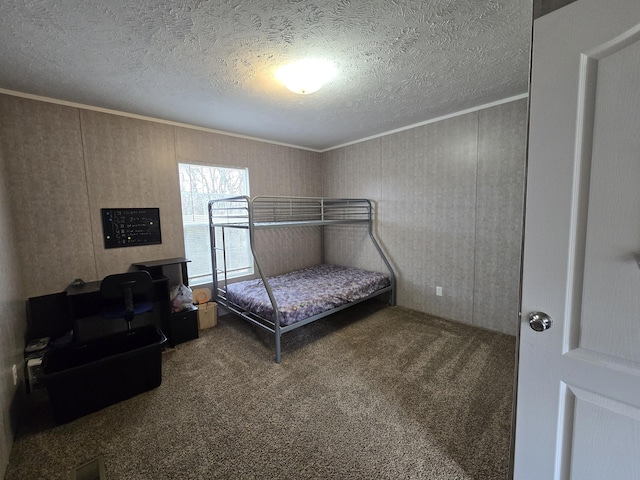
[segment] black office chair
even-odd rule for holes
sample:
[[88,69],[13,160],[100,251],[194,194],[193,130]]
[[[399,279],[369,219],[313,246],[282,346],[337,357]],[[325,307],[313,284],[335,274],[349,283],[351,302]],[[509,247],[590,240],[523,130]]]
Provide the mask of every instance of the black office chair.
[[109,275],[102,280],[100,288],[100,292],[105,302],[102,312],[102,316],[106,318],[124,318],[127,323],[127,329],[131,329],[131,324],[135,316],[144,313],[152,311],[153,303],[149,299],[149,294],[152,288],[152,280],[150,274],[145,271],[134,271],[125,273]]

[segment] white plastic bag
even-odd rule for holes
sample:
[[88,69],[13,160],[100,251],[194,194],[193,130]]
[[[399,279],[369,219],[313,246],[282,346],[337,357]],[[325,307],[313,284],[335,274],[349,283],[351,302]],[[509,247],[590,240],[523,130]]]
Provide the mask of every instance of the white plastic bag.
[[172,305],[172,310],[174,313],[189,309],[191,309],[193,305],[193,294],[191,289],[183,284],[176,285],[178,286],[173,287],[170,293],[170,298]]

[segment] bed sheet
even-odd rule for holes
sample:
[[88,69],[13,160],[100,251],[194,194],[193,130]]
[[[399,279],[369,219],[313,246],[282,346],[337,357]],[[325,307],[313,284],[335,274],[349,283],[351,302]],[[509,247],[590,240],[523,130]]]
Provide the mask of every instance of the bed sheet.
[[[286,326],[350,302],[361,299],[391,284],[388,277],[381,273],[334,265],[323,264],[272,277],[268,279],[278,305],[281,326]],[[227,299],[245,309],[274,322],[274,312],[262,280],[257,279],[230,284],[227,289]]]

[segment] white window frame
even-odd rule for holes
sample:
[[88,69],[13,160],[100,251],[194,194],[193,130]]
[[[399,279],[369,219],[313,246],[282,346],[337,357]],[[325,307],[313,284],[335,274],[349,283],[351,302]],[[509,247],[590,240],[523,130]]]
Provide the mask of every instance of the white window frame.
[[[179,162],[179,185],[181,196],[182,217],[186,257],[191,260],[189,271],[189,284],[194,287],[214,283],[211,268],[211,253],[208,211],[208,201],[212,199],[234,196],[249,195],[249,176],[247,168],[214,165],[192,164]],[[248,230],[238,230],[237,235],[245,237],[240,240],[246,248],[240,249],[240,253],[237,259],[230,258],[231,251],[227,251],[227,262],[237,260],[240,266],[227,274],[227,278],[236,278],[254,274],[253,259],[250,248]],[[225,183],[233,174],[238,176],[229,183]],[[223,279],[220,274],[219,280]]]

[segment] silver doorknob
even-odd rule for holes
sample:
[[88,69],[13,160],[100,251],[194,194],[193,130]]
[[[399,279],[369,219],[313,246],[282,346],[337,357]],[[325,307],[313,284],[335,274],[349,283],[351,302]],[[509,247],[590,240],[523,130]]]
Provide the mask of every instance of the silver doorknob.
[[538,332],[542,332],[551,328],[552,324],[552,320],[546,313],[542,312],[532,312],[529,316],[529,324],[532,329]]

